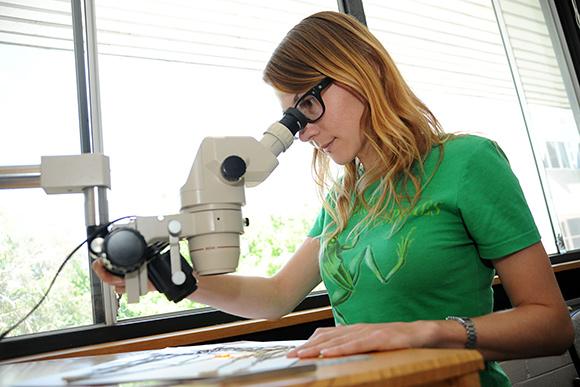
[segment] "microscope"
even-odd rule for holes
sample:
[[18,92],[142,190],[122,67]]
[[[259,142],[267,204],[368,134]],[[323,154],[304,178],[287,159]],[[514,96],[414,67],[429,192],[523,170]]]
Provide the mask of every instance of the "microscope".
[[[197,287],[193,271],[202,276],[234,272],[238,265],[240,250],[240,236],[250,221],[242,216],[241,208],[245,203],[245,187],[253,187],[264,181],[278,165],[277,156],[289,148],[297,132],[304,128],[309,120],[296,108],[290,108],[284,114],[281,120],[271,125],[259,141],[251,137],[208,137],[202,141],[188,177],[181,190],[181,211],[177,214],[132,218],[127,224],[96,228],[89,242],[89,249],[93,258],[102,258],[106,269],[125,278],[127,299],[129,303],[138,302],[140,296],[147,293],[147,279],[171,301],[178,302],[193,292]],[[180,253],[180,241],[187,241],[193,268]]]

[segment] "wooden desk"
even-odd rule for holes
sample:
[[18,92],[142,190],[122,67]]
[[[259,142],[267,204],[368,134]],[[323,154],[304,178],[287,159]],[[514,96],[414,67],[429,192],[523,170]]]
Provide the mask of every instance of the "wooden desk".
[[[176,384],[182,386],[234,386],[402,386],[479,386],[479,372],[484,366],[483,360],[479,352],[473,350],[453,349],[411,349],[371,354],[367,359],[327,365],[319,365],[316,370],[307,372],[270,374],[211,383],[205,382],[191,382]],[[120,358],[128,355],[119,353],[118,355],[105,355],[11,364],[0,366],[0,385],[7,386],[34,376],[39,376],[72,370]]]

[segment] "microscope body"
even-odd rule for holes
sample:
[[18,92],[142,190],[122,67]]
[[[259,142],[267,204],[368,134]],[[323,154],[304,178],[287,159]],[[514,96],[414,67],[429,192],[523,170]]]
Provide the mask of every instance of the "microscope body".
[[[187,180],[181,189],[181,211],[177,214],[147,217],[136,217],[127,224],[120,226],[113,225],[106,235],[101,235],[90,241],[91,253],[104,259],[105,267],[114,273],[125,276],[128,302],[139,302],[139,296],[147,293],[147,278],[151,280],[157,289],[165,293],[170,300],[177,302],[196,289],[193,271],[200,275],[209,275],[229,273],[237,269],[240,252],[240,236],[250,221],[242,216],[241,206],[245,205],[245,187],[253,187],[265,180],[278,165],[277,156],[289,148],[293,141],[295,133],[307,124],[300,112],[288,111],[280,121],[273,124],[259,141],[252,137],[208,137],[202,141]],[[179,254],[179,243],[182,239],[187,241],[193,267]]]

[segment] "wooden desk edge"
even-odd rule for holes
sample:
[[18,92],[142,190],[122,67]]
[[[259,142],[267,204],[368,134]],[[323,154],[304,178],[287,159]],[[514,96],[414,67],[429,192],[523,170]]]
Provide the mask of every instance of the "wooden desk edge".
[[[322,360],[324,365],[308,370],[308,374],[297,373],[271,373],[237,380],[229,379],[221,386],[277,385],[303,387],[315,385],[320,386],[341,385],[345,386],[370,385],[382,385],[386,384],[401,386],[419,385],[442,386],[475,386],[479,380],[479,373],[484,367],[483,357],[478,351],[462,349],[438,349],[416,348],[414,349],[404,349],[370,354],[357,359],[332,359]],[[64,359],[54,362],[38,362],[13,364],[3,367],[4,380],[11,383],[23,381],[33,375],[50,375],[64,371],[99,364],[102,360],[110,361],[116,358],[107,356],[103,359],[89,358]],[[189,386],[189,382],[184,382],[183,386]]]
[[[359,382],[376,382],[389,375],[389,384],[398,385],[427,385],[424,383],[439,382],[454,377],[475,373],[475,376],[479,382],[479,372],[485,368],[483,356],[477,350],[455,349],[441,349],[415,348],[381,353],[374,359],[384,367],[374,367],[374,370],[361,370],[363,379]],[[403,358],[411,358],[415,360],[393,368],[386,365],[393,363],[394,357]],[[348,375],[353,379],[354,375]]]
[[[479,381],[479,372],[485,368],[483,357],[478,351],[461,349],[404,349],[371,354],[367,359],[360,361],[349,361],[319,366],[310,376],[298,375],[280,375],[271,377],[267,376],[263,379],[238,383],[232,381],[230,385],[250,386],[254,383],[265,386],[278,385],[303,387],[310,386],[332,386],[336,385],[347,386],[363,385],[368,386],[384,385],[405,386],[417,385],[456,386],[469,386],[476,385]],[[464,384],[454,382],[466,381]]]
[[[193,329],[118,341],[70,349],[11,359],[0,362],[2,364],[83,356],[101,355],[135,351],[159,349],[171,346],[175,346],[195,344],[246,334],[259,332],[305,323],[324,320],[333,318],[330,306],[288,314],[279,320],[270,321],[266,320],[248,320]],[[580,268],[580,260],[552,265],[554,272],[569,270]],[[501,283],[497,275],[493,282],[494,286]]]

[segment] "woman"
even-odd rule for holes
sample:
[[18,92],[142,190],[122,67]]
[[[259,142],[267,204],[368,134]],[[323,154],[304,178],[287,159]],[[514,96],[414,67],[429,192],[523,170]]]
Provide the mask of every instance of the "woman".
[[[199,278],[198,289],[189,298],[244,317],[276,319],[288,313],[323,279],[330,296],[337,327],[320,329],[302,346],[292,351],[289,356],[307,357],[330,356],[413,347],[477,348],[486,360],[486,369],[481,374],[482,385],[510,385],[495,360],[563,353],[572,342],[572,326],[539,235],[519,185],[502,151],[492,142],[482,137],[445,135],[433,114],[409,89],[385,49],[367,29],[350,16],[332,12],[321,12],[305,19],[290,31],[273,55],[264,72],[264,79],[277,91],[283,110],[296,106],[311,121],[298,136],[314,146],[313,166],[324,205],[309,235],[293,257],[273,278],[230,275]],[[491,284],[497,271],[514,308],[493,314]],[[123,280],[105,271],[99,261],[93,266],[101,278],[123,292]],[[335,181],[330,174],[330,160],[342,167],[342,176]]]

